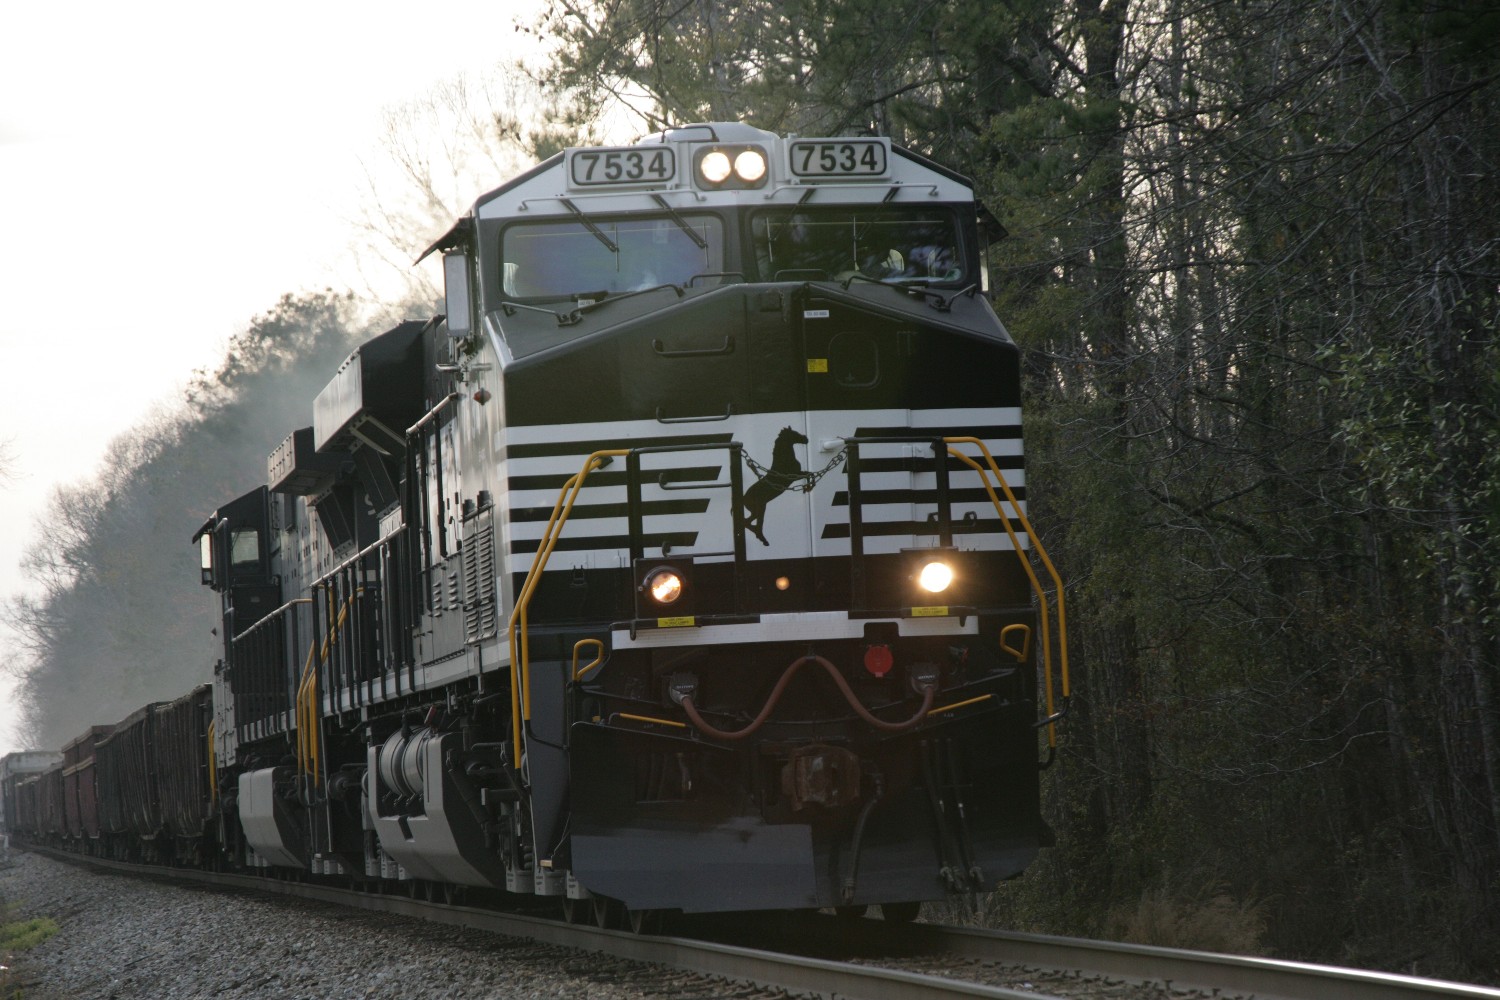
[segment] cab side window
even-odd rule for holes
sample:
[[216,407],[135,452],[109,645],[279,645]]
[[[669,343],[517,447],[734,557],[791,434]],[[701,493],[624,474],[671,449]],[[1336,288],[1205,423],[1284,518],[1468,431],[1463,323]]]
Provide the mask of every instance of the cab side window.
[[257,572],[260,567],[260,540],[259,531],[252,529],[234,529],[231,534],[230,554],[231,572]]

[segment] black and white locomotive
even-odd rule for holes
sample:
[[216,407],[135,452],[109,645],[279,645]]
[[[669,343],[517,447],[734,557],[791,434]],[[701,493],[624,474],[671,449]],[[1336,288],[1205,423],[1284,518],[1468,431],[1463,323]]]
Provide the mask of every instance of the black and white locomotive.
[[724,122],[670,129],[625,147],[568,149],[481,198],[428,252],[442,254],[447,316],[399,325],[353,352],[269,461],[266,482],[215,511],[199,529],[204,581],[217,593],[225,643],[205,732],[203,841],[238,864],[435,887],[483,886],[562,899],[570,916],[880,905],[888,918],[910,919],[921,901],[987,888],[1022,871],[1051,836],[1039,815],[1039,774],[1066,681],[1061,592],[1025,517],[1018,351],[981,292],[982,260],[973,189],[965,179],[880,137],[797,138]]

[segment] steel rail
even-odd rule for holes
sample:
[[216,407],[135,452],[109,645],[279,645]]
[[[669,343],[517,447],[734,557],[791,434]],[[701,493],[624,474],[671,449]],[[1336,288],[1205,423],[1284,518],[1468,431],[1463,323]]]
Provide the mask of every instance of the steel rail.
[[371,893],[320,884],[160,866],[139,865],[20,845],[56,860],[104,869],[113,873],[252,890],[457,926],[657,965],[762,988],[817,995],[832,1000],[1055,1000],[1046,994],[1008,989],[941,977],[767,951],[688,938],[644,935],[570,924],[555,919]]
[[959,997],[992,1000],[1048,1000],[1049,994],[1004,988],[957,979],[822,959],[794,953],[810,941],[853,940],[868,962],[883,951],[893,957],[934,954],[1109,978],[1263,1000],[1500,1000],[1500,989],[1433,979],[1307,963],[1052,936],[927,924],[893,924],[812,914],[791,915],[774,945],[788,950],[774,951],[684,937],[649,936],[568,924],[556,919],[372,893],[314,883],[110,861],[42,848],[23,847],[59,860],[125,874],[254,890],[463,927],[678,969],[711,977],[838,1000],[952,1000]]
[[[1435,1000],[1439,998],[1468,998],[1472,1000],[1500,1000],[1500,989],[1441,980],[1309,963],[1003,931],[920,924],[894,927],[872,920],[860,921],[859,936],[874,947],[886,946],[893,951],[909,952],[914,949],[986,961],[1055,970],[1078,971],[1137,983],[1168,982],[1172,988],[1253,996],[1258,1000]],[[807,934],[817,934],[811,923],[838,919],[809,915]]]

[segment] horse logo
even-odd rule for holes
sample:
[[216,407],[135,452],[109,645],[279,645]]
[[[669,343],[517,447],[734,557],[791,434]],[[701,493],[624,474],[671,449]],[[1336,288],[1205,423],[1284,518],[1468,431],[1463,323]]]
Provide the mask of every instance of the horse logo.
[[[770,545],[762,531],[766,505],[788,489],[809,477],[809,473],[801,466],[794,449],[797,444],[807,445],[808,440],[803,434],[790,427],[784,427],[775,440],[771,465],[744,494],[743,503],[745,510],[744,527],[755,535],[763,545]],[[752,470],[761,471],[762,467],[750,460]]]

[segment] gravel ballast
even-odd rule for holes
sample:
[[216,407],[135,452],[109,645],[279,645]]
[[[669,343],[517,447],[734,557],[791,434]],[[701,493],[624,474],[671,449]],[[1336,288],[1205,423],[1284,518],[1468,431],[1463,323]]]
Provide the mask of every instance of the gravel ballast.
[[0,872],[0,898],[14,906],[13,917],[51,916],[60,931],[41,945],[14,957],[0,993],[8,997],[18,991],[28,1000],[83,1000],[87,998],[368,998],[592,998],[634,1000],[660,995],[659,989],[636,990],[628,980],[634,973],[652,981],[661,971],[513,938],[273,896],[199,888],[93,872],[16,849]]
[[[15,850],[7,863],[0,859],[0,900],[13,907],[9,919],[50,916],[60,928],[52,938],[6,962],[12,969],[0,973],[0,999],[19,995],[28,1000],[112,1000],[130,998],[396,998],[410,1000],[483,998],[637,1000],[695,1000],[785,998],[783,990],[748,987],[671,969],[491,933],[246,890],[230,890],[100,872]],[[1162,983],[1141,984],[950,956],[861,958],[857,962],[1077,1000],[1199,1000],[1211,995]]]

